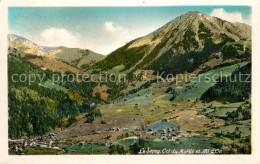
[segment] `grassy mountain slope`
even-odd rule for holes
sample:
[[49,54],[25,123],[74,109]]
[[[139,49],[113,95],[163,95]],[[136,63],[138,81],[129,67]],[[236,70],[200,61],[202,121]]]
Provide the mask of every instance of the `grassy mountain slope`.
[[71,48],[67,48],[61,47],[47,52],[45,55],[46,57],[57,59],[81,69],[85,69],[89,67],[95,63],[96,62],[100,60],[104,57],[103,55],[99,54],[87,49]]

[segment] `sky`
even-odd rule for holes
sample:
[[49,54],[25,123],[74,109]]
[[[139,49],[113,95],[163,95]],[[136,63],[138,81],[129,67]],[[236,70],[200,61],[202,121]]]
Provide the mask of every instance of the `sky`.
[[82,48],[89,49],[101,54],[106,55],[132,40],[146,35],[154,31],[175,18],[190,11],[198,11],[205,14],[215,16],[228,21],[245,23],[251,25],[251,7],[247,6],[168,6],[166,7],[9,7],[8,11],[9,31],[10,34],[16,34],[24,37],[42,46],[48,46],[53,47],[58,46],[62,46],[74,48]]

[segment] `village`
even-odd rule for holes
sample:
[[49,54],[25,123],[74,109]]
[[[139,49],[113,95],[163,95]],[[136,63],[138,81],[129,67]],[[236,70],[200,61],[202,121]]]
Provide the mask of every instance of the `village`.
[[[98,136],[103,135],[108,132],[111,134],[104,136],[108,140],[101,142],[96,143],[92,142],[91,144],[96,144],[103,145],[108,147],[119,143],[116,141],[111,139],[113,133],[118,132],[135,132],[133,136],[128,136],[124,139],[136,139],[134,140],[143,139],[158,139],[172,141],[176,141],[180,137],[191,137],[191,134],[186,132],[182,132],[178,126],[168,120],[164,119],[164,120],[157,121],[151,124],[144,127],[141,123],[140,126],[135,126],[123,127],[116,126],[110,127],[104,130],[98,130],[92,131],[93,135]],[[58,145],[63,142],[70,138],[65,138],[61,134],[61,139],[59,135],[62,133],[56,132],[51,132],[51,133],[26,139],[9,139],[9,151],[13,151],[23,155],[23,151],[27,148],[33,148],[38,147],[42,148],[51,149],[62,150]],[[79,145],[89,144],[87,141],[83,141],[77,140],[79,141],[72,143]]]
[[26,139],[9,139],[8,142],[9,146],[9,150],[12,150],[19,153],[22,152],[23,152],[24,149],[30,147],[38,147],[54,149],[60,149],[57,145],[58,141],[59,143],[59,137],[58,139],[57,133],[49,133],[49,134]]

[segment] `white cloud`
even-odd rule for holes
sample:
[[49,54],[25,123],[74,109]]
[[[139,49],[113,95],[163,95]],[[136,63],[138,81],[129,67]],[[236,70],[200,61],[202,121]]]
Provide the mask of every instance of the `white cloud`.
[[114,26],[114,23],[112,22],[105,22],[104,25],[104,30],[108,32],[109,33],[113,34],[113,35],[117,36],[119,36],[114,34],[120,34],[118,35],[121,37],[129,37],[130,35],[130,34],[129,30],[124,28],[120,26]]
[[61,46],[77,48],[84,48],[89,49],[102,54],[106,55],[110,53],[120,47],[124,45],[128,42],[137,37],[132,34],[129,29],[116,25],[115,26],[113,22],[107,21],[109,22],[104,22],[103,26],[102,26],[100,31],[95,37],[91,36],[87,36],[81,37],[65,29],[61,28],[57,28],[53,27],[42,30],[40,34],[40,38],[37,43],[40,45],[45,46],[49,46],[53,47],[57,46]]
[[46,46],[57,46],[74,47],[81,47],[82,42],[81,38],[76,35],[72,34],[72,33],[65,29],[52,27],[50,28],[44,29],[41,33],[40,40],[37,42],[41,45]]
[[106,54],[118,48],[128,42],[135,38],[134,37],[128,29],[120,26],[115,26],[113,22],[105,22],[103,26],[104,35],[103,38],[104,38],[103,40],[106,44],[100,51]]
[[211,13],[210,15],[213,16],[218,17],[224,20],[232,22],[236,22],[245,23],[250,25],[251,24],[251,20],[250,18],[246,19],[245,20],[240,12],[227,12],[222,8],[216,8],[218,9],[214,9]]

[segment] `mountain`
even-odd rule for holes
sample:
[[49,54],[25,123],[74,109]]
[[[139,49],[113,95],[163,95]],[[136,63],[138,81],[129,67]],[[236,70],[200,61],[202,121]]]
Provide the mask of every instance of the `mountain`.
[[22,57],[24,57],[27,55],[36,55],[49,58],[59,60],[80,69],[84,69],[84,67],[87,67],[102,59],[103,55],[99,54],[87,49],[74,48],[58,47],[48,47],[40,46],[37,44],[23,37],[14,34],[10,34],[8,35],[9,47],[9,53],[12,53],[17,54]]
[[98,61],[104,58],[104,56],[100,54],[94,52],[88,49],[73,48],[59,47],[60,48],[53,49],[45,53],[45,56],[52,59],[57,59],[76,67],[82,69],[88,68],[89,67]]
[[9,52],[16,52],[20,53],[20,55],[24,56],[26,53],[31,54],[42,55],[47,52],[46,49],[47,51],[46,47],[40,46],[37,44],[21,36],[13,34],[9,34],[8,36],[9,46],[10,47]]
[[[218,58],[221,62],[217,63],[223,63],[226,59],[242,58],[251,53],[251,27],[245,24],[228,22],[224,20],[197,12],[189,12],[176,18],[155,31],[143,37],[131,41],[124,46],[111,53],[103,60],[96,63],[95,68],[103,70],[110,70],[119,65],[123,68],[119,71],[128,73],[138,69],[150,69],[156,71],[176,74],[181,73],[194,71],[206,62],[213,58]],[[234,54],[230,56],[224,54],[233,48],[239,55]]]

